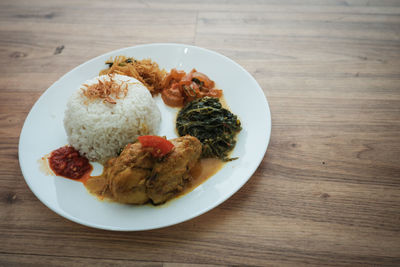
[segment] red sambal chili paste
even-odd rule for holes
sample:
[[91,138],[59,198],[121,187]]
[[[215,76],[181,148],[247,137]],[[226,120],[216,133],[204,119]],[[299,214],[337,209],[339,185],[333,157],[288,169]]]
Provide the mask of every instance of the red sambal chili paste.
[[83,178],[86,174],[90,173],[93,168],[89,163],[88,159],[80,155],[79,152],[70,146],[63,146],[53,151],[48,159],[50,168],[53,170],[56,175],[61,176],[68,178],[75,179],[79,179]]

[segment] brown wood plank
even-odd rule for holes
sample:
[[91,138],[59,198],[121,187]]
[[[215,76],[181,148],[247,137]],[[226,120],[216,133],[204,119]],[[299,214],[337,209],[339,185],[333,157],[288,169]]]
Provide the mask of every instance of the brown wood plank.
[[132,262],[123,260],[115,259],[101,259],[101,261],[97,258],[89,258],[81,257],[77,258],[69,257],[65,257],[61,256],[57,257],[45,255],[31,255],[23,254],[23,255],[16,253],[15,254],[9,253],[11,254],[0,253],[0,264],[7,266],[42,266],[44,262],[50,266],[83,266],[81,267],[97,265],[98,266],[128,266],[151,267],[161,267],[164,265],[162,263],[152,262],[137,262],[139,261]]
[[[163,266],[275,265],[280,266],[307,265],[400,266],[400,2],[395,0],[335,0],[203,1],[163,0],[141,1],[49,1],[5,0],[0,3],[0,266],[88,266],[92,265]],[[28,112],[43,92],[69,70],[94,57],[112,50],[134,45],[155,42],[173,42],[191,44],[215,50],[237,61],[256,78],[268,98],[272,115],[272,135],[267,153],[256,173],[242,189],[220,206],[195,219],[167,228],[141,232],[112,232],[88,228],[69,221],[52,212],[37,199],[25,183],[18,162],[19,135]]]

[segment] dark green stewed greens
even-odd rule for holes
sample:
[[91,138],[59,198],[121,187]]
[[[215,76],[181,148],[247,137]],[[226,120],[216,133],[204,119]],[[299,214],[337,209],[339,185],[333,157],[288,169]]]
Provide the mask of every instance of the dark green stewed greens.
[[233,160],[236,158],[228,158],[228,154],[234,147],[236,143],[235,138],[236,134],[241,130],[241,124],[238,118],[228,110],[223,108],[218,98],[204,97],[190,102],[179,111],[177,119],[176,125],[179,136],[190,135],[197,137],[201,142],[203,144],[202,157],[206,158],[210,157],[219,158],[225,161]]

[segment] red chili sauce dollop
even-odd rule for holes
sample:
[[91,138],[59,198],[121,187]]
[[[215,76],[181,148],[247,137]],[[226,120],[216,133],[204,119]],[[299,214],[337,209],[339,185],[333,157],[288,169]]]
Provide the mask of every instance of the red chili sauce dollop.
[[49,165],[56,175],[61,176],[68,178],[77,180],[83,178],[87,174],[91,172],[93,168],[89,163],[88,159],[80,155],[79,152],[70,146],[63,146],[51,152],[49,159]]

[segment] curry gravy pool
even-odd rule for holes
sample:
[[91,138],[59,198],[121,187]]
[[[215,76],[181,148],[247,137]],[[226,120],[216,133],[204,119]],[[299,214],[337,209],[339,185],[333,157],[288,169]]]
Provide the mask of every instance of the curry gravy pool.
[[202,158],[204,159],[200,159],[193,169],[191,171],[192,179],[185,188],[179,195],[184,195],[190,192],[209,178],[215,174],[222,168],[225,163],[219,159],[215,158]]

